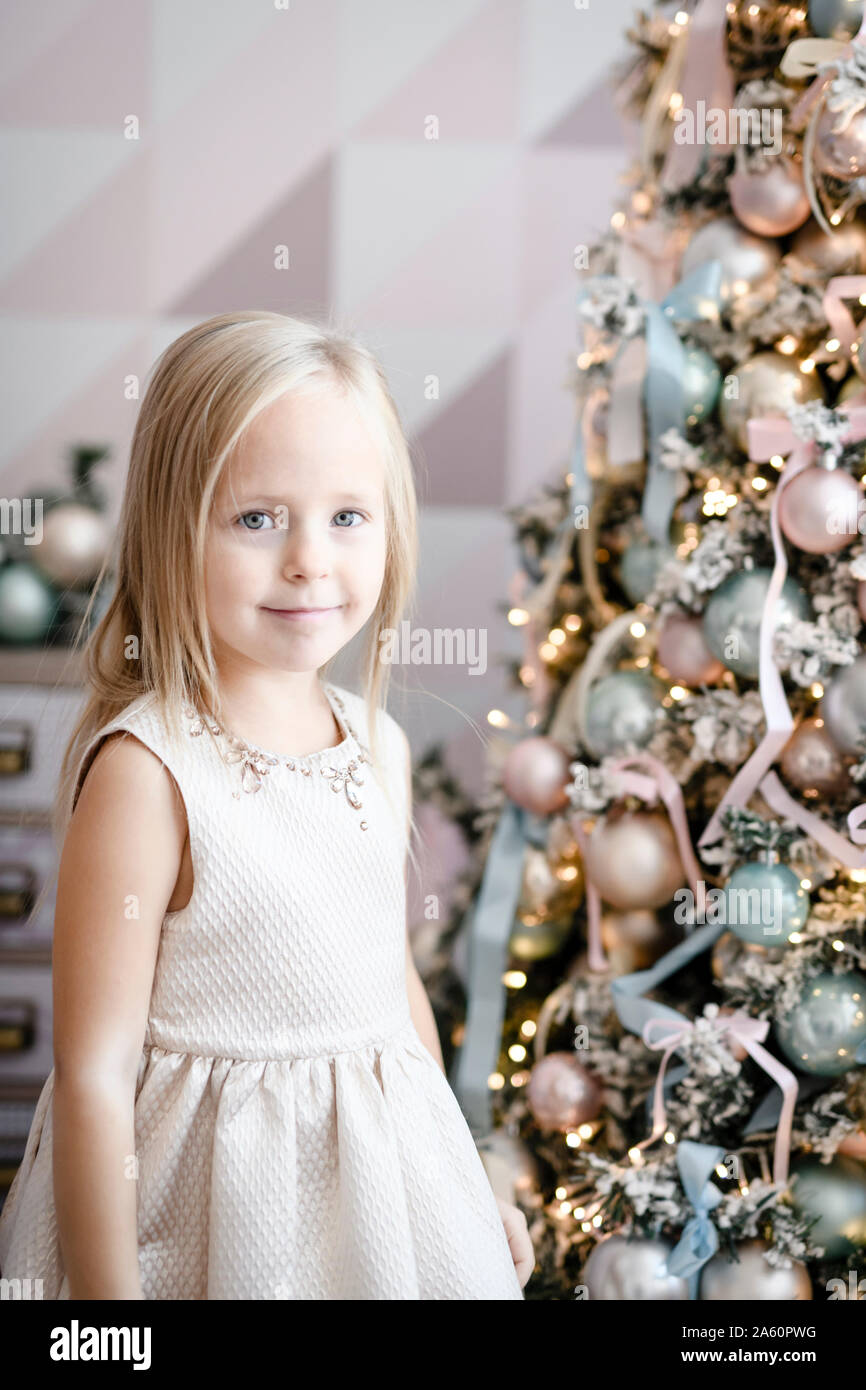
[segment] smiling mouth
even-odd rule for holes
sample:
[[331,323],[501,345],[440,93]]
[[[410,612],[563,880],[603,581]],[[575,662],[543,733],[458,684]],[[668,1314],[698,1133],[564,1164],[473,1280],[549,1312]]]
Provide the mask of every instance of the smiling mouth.
[[277,609],[266,607],[263,610],[272,613],[278,616],[290,618],[319,618],[339,610],[340,605],[326,608],[307,608]]

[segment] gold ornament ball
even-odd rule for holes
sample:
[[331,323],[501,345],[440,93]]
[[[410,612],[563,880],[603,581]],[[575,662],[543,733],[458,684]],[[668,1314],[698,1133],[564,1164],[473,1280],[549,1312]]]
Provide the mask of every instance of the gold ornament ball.
[[866,404],[866,385],[861,377],[855,373],[846,378],[837,396],[836,405],[840,406],[848,401],[860,404]]
[[774,351],[762,351],[740,364],[723,384],[719,413],[725,432],[748,454],[747,421],[767,416],[784,417],[792,406],[816,400],[824,401],[824,392],[816,374],[802,372],[797,361]]
[[670,931],[660,921],[655,912],[645,908],[638,908],[630,911],[604,913],[601,923],[602,945],[612,971],[617,975],[649,968],[674,944]]
[[589,840],[585,860],[586,873],[606,902],[617,909],[657,908],[669,902],[685,878],[674,834],[667,816],[658,810],[624,812],[620,814],[615,810],[594,828]]
[[858,220],[844,222],[830,235],[826,234],[815,220],[811,219],[794,237],[789,255],[799,268],[807,272],[805,277],[818,283],[832,277],[866,272],[866,226]]
[[561,919],[550,919],[534,920],[530,918],[519,918],[512,928],[509,939],[508,948],[511,955],[517,959],[526,962],[533,962],[549,958],[557,953],[564,945],[572,930],[572,917]]
[[837,747],[824,726],[823,720],[813,718],[802,721],[796,728],[781,752],[780,763],[783,775],[791,786],[813,797],[820,795],[837,796],[844,792],[849,783],[848,770],[849,762]]

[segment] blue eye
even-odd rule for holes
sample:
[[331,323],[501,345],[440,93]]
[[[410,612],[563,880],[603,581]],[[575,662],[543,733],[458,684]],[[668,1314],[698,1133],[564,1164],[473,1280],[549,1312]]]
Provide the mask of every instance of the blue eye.
[[[344,510],[346,511],[339,512],[334,515],[341,516],[358,515],[363,521],[363,515],[359,512],[351,510]],[[348,527],[340,527],[337,529],[358,529],[355,527],[350,526]]]
[[[238,519],[241,522],[245,522],[248,517],[271,519],[268,514],[260,511],[251,511],[241,515]],[[265,529],[262,525],[247,528],[245,525],[244,529],[255,531]]]

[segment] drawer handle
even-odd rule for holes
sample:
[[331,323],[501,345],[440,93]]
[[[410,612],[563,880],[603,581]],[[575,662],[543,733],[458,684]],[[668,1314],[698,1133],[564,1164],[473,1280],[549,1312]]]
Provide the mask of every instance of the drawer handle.
[[23,861],[0,861],[0,929],[30,915],[35,904],[37,877],[32,865]]
[[36,1009],[31,1000],[7,998],[0,1000],[0,1053],[25,1051],[33,1046],[36,1032]]
[[18,777],[30,772],[32,764],[33,726],[25,722],[3,721],[0,725],[0,777]]

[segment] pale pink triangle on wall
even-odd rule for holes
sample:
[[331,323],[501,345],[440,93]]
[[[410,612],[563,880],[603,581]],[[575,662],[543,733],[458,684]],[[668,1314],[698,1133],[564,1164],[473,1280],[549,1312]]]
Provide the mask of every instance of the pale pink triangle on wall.
[[521,319],[526,319],[546,297],[569,282],[577,290],[578,280],[575,262],[576,245],[593,243],[609,223],[610,211],[619,193],[620,162],[611,158],[610,151],[594,148],[579,150],[562,145],[525,149],[522,165],[523,180],[519,203],[522,246],[511,270],[519,297]]
[[458,331],[462,324],[475,330],[481,325],[510,329],[515,319],[516,288],[514,269],[519,257],[519,172],[514,166],[431,238],[408,262],[398,267],[385,285],[357,308],[360,319],[400,327],[447,327]]
[[24,259],[18,262],[12,274],[0,284],[0,311],[37,311],[56,314],[117,315],[146,312],[153,307],[149,290],[150,238],[149,226],[151,154],[143,152],[96,190],[95,194],[64,221]]
[[288,10],[274,10],[271,22],[205,85],[196,88],[189,101],[159,128],[154,168],[151,232],[155,292],[161,305],[178,302],[232,247],[338,144],[334,54],[338,9],[335,0],[296,3]]
[[114,129],[122,140],[124,118],[135,114],[145,126],[150,112],[151,3],[118,4],[116,0],[98,0],[72,24],[64,25],[56,40],[43,46],[37,57],[0,89],[0,122],[8,126],[52,126]]
[[[57,484],[72,485],[67,462],[69,447],[80,443],[109,445],[111,456],[98,466],[97,476],[109,496],[109,512],[116,515],[128,466],[129,449],[141,401],[126,398],[125,379],[131,375],[138,376],[140,396],[144,394],[153,357],[150,335],[145,332],[136,337],[134,330],[121,350],[95,374],[77,394],[65,400],[42,420],[38,432],[30,437],[25,446],[15,451],[0,473],[0,488]],[[82,333],[86,333],[88,325],[82,324]]]
[[610,80],[606,80],[587,92],[583,93],[565,113],[561,115],[548,131],[534,141],[534,145],[568,145],[580,149],[603,146],[613,147],[622,153],[624,121],[615,104]]
[[464,28],[448,40],[387,99],[352,131],[352,139],[424,139],[426,117],[438,116],[440,140],[471,139],[511,140],[520,133],[521,69],[520,46],[523,0],[492,0]]
[[[330,307],[331,291],[330,245],[333,198],[333,159],[328,155],[274,209],[263,215],[202,279],[165,311],[170,316],[204,316],[236,309],[264,308],[301,316],[326,314]],[[288,269],[275,269],[275,246],[288,247]]]
[[444,403],[435,418],[414,437],[423,456],[429,493],[423,500],[426,505],[466,505],[499,507],[504,499],[508,458],[508,419],[511,376],[511,352],[503,352],[450,402]]

